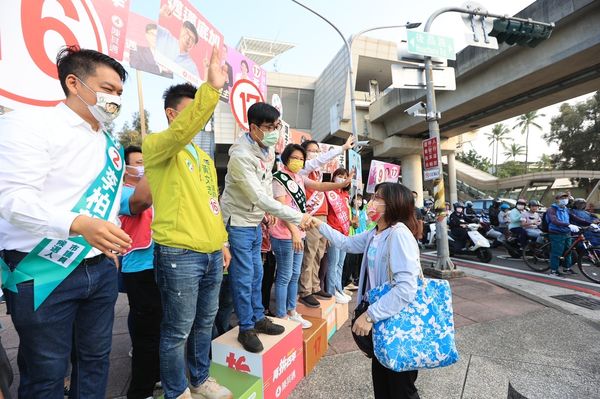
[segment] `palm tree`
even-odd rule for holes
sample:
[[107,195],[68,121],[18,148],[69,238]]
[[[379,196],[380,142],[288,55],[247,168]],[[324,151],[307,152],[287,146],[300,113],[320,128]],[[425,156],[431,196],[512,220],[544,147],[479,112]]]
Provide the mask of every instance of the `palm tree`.
[[542,154],[538,163],[539,166],[542,171],[544,171],[547,169],[552,169],[553,164],[553,160],[550,156],[546,154]]
[[493,126],[492,131],[484,134],[488,139],[492,147],[492,159],[494,162],[494,174],[497,174],[498,162],[498,155],[499,151],[498,147],[500,143],[504,147],[507,136],[510,132],[507,127],[500,123]]
[[527,174],[528,168],[528,142],[530,126],[536,127],[541,130],[541,126],[535,120],[541,117],[545,117],[545,114],[537,114],[537,111],[532,111],[524,114],[519,117],[516,124],[514,128],[521,128],[521,134],[526,134],[525,155],[525,171]]
[[516,157],[525,154],[525,147],[522,145],[513,142],[509,147],[503,147],[507,150],[504,153],[505,156],[511,158],[513,162],[516,162]]

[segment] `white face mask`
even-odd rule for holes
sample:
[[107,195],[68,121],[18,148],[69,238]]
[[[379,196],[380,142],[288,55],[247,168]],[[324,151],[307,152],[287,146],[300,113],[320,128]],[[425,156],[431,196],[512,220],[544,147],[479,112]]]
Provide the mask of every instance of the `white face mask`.
[[84,83],[81,79],[77,78],[86,88],[96,94],[96,104],[92,105],[88,104],[82,97],[78,95],[81,101],[86,104],[90,112],[99,123],[110,123],[119,115],[121,107],[121,97],[119,96],[101,92],[95,92]]
[[519,210],[523,210],[525,207],[525,205],[520,205],[520,204],[515,207]]
[[337,183],[341,183],[345,182],[346,179],[345,178],[337,177],[335,179],[336,184]]
[[309,160],[316,159],[318,157],[318,153],[316,152],[314,152],[310,151],[312,152],[307,152],[307,159]]
[[133,166],[127,165],[126,168],[127,172],[126,173],[131,176],[134,177],[140,178],[144,176],[144,166]]

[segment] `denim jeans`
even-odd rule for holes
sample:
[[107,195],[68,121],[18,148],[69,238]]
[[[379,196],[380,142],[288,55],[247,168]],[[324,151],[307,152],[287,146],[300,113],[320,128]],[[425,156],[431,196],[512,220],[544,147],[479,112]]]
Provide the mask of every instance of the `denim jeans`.
[[213,330],[213,339],[227,332],[231,329],[230,325],[230,321],[233,310],[233,302],[231,290],[229,274],[227,272],[223,277],[219,295],[219,302],[218,311],[216,315]]
[[208,254],[156,244],[155,249],[155,260],[157,272],[157,281],[161,297],[163,317],[161,324],[160,345],[160,376],[166,399],[176,398],[187,389],[185,348],[187,339],[187,365],[190,376],[190,383],[194,386],[198,386],[205,382],[208,377],[210,362],[209,356],[214,322],[218,307],[219,293],[223,275],[223,256],[221,250]]
[[[104,398],[107,385],[114,316],[114,308],[118,294],[117,269],[114,263],[108,259],[104,259],[97,264],[77,266],[71,274],[61,282],[35,312],[33,308],[33,281],[25,282],[17,285],[18,293],[6,290],[8,309],[20,340],[17,361],[20,373],[19,398],[63,398],[63,381],[68,369],[73,343],[75,344],[71,378],[71,398]],[[5,261],[13,269],[22,258],[5,253]]]
[[342,277],[343,269],[346,253],[340,249],[333,246],[330,246],[328,250],[328,260],[327,279],[327,283],[326,288],[328,293],[334,295],[336,291],[343,292],[342,282],[341,281]]
[[[568,234],[560,234],[550,233],[548,235],[550,242],[551,247],[550,260],[550,268],[554,271],[558,271],[560,263],[560,258],[563,254],[566,249],[571,245],[571,236]],[[570,254],[566,258],[565,256],[563,267],[568,270],[572,265],[571,254]]]
[[275,316],[279,318],[283,318],[287,316],[287,311],[295,310],[298,293],[298,285],[304,252],[294,252],[291,239],[279,239],[271,237],[272,248],[276,258],[277,270],[275,280]]
[[230,249],[232,257],[229,269],[234,307],[239,320],[240,331],[245,331],[254,328],[255,323],[264,318],[264,308],[262,304],[262,285],[263,269],[261,253],[262,231],[260,226],[252,227],[237,227],[228,225],[227,229],[229,236]]

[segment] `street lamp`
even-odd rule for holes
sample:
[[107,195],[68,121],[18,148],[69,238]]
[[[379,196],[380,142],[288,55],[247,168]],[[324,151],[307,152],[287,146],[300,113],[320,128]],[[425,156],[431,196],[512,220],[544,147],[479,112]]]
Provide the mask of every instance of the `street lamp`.
[[340,36],[344,42],[346,49],[348,61],[348,76],[350,88],[352,134],[357,137],[356,105],[355,92],[353,81],[352,54],[351,46],[354,39],[359,36],[367,32],[380,29],[395,28],[409,28],[407,29],[415,28],[421,25],[421,23],[412,23],[408,22],[403,25],[384,26],[371,28],[361,31],[357,34],[351,36],[349,40],[345,38],[341,31],[329,20],[314,10],[296,0],[291,0],[295,3],[319,17],[331,26]]

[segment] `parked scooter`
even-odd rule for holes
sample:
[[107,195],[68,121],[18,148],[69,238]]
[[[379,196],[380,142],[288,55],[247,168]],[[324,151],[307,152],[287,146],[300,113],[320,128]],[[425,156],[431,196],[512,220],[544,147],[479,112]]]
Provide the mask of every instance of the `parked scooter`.
[[467,231],[468,239],[465,248],[457,248],[459,245],[455,238],[449,232],[449,247],[451,256],[460,255],[474,255],[482,262],[489,263],[492,259],[492,253],[490,247],[490,242],[478,231],[482,225],[478,223],[471,223],[467,225],[468,233]]

